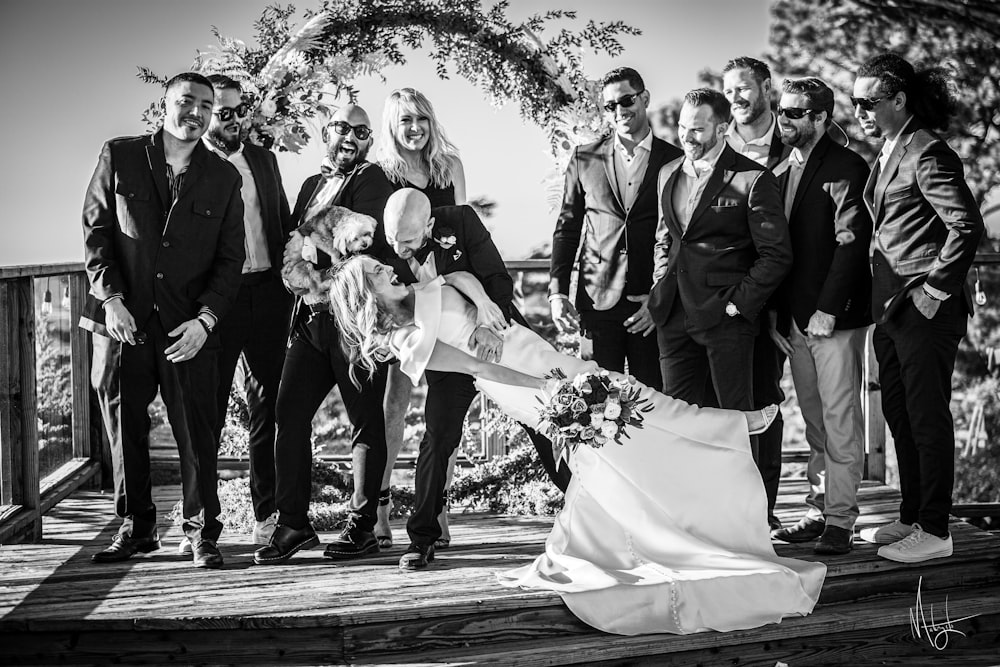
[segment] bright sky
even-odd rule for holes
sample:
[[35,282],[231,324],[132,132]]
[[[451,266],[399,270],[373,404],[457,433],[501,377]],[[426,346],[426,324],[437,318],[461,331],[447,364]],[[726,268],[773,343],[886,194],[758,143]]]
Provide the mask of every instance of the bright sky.
[[[161,93],[134,77],[138,64],[167,76],[189,69],[196,52],[216,45],[209,26],[216,26],[223,35],[251,41],[252,23],[272,0],[4,0],[0,6],[0,77],[5,101],[0,107],[0,127],[5,127],[5,154],[0,173],[0,266],[83,260],[80,207],[102,143],[111,137],[146,133],[140,112]],[[418,51],[406,66],[385,71],[386,81],[360,80],[360,102],[369,112],[377,130],[385,97],[395,87],[416,86],[432,100],[447,132],[462,153],[470,197],[485,195],[498,203],[495,216],[488,223],[505,258],[518,259],[550,238],[556,214],[548,208],[542,182],[552,165],[541,128],[521,121],[515,104],[498,111],[488,104],[480,91],[461,77],[439,81],[429,60]],[[555,26],[581,29],[589,19],[600,21],[622,20],[643,30],[641,37],[623,37],[624,53],[614,60],[592,54],[584,59],[588,75],[595,79],[614,66],[629,65],[641,71],[655,105],[681,95],[697,84],[697,72],[707,66],[719,70],[727,59],[740,55],[762,56],[767,46],[768,0],[511,0],[509,14],[515,22],[549,9],[576,9],[579,18]],[[293,201],[304,179],[317,172],[321,150],[315,145],[300,154],[278,154],[288,198]],[[296,4],[300,11],[319,3],[302,0]]]

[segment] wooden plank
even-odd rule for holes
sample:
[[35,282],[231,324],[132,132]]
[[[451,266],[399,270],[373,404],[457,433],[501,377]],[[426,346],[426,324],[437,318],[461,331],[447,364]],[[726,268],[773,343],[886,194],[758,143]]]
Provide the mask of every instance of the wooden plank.
[[4,460],[0,467],[2,493],[0,504],[19,505],[33,517],[28,532],[28,539],[35,541],[42,539],[42,521],[39,509],[39,485],[36,383],[35,322],[32,277],[0,281],[0,456]]
[[100,473],[100,463],[87,459],[73,459],[62,466],[49,476],[49,482],[42,486],[40,490],[40,511],[44,514]]
[[85,267],[83,262],[71,262],[65,263],[22,265],[0,267],[0,280],[4,280],[31,277],[31,278],[53,276],[85,271]]
[[84,272],[69,275],[70,311],[70,351],[72,406],[72,429],[73,457],[78,458],[93,458],[90,417],[91,393],[90,373],[91,355],[88,332],[78,326],[89,290],[89,285]]

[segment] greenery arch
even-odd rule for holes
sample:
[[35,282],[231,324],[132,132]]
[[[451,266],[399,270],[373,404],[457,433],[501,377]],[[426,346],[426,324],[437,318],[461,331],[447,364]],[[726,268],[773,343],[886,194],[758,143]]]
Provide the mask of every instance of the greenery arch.
[[[593,139],[605,129],[596,105],[597,85],[584,74],[582,60],[584,50],[616,56],[623,50],[618,37],[642,33],[621,21],[595,23],[591,20],[579,31],[560,28],[544,42],[539,36],[556,21],[577,19],[574,11],[553,10],[534,15],[519,25],[507,18],[509,3],[503,0],[485,12],[479,0],[325,0],[317,10],[305,12],[306,22],[293,32],[294,6],[269,6],[254,23],[257,46],[253,47],[238,39],[223,36],[213,27],[219,46],[197,55],[192,69],[204,73],[222,73],[239,80],[258,102],[252,121],[250,140],[267,148],[297,152],[310,141],[310,120],[326,113],[345,95],[351,102],[358,96],[352,82],[361,75],[379,75],[385,67],[407,63],[404,49],[420,49],[429,41],[429,56],[439,78],[448,79],[452,69],[481,89],[495,107],[516,101],[522,117],[545,128],[553,157],[558,158],[574,145]],[[152,103],[143,115],[149,125],[158,126],[161,118],[160,104]],[[140,66],[138,75],[145,81],[162,84],[166,79]]]

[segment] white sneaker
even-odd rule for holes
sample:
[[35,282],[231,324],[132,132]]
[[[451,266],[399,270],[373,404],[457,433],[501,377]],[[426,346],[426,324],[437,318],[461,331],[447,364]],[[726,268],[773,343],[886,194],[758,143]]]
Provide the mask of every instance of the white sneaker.
[[899,541],[910,535],[914,530],[914,525],[906,524],[896,520],[891,523],[875,528],[868,528],[862,529],[859,533],[859,537],[863,540],[870,543],[875,544],[889,545]]
[[270,540],[275,530],[277,517],[275,512],[262,521],[258,521],[253,531],[253,543],[256,545],[261,545],[265,546],[270,544]]
[[893,561],[905,563],[918,563],[937,558],[950,557],[953,552],[953,541],[950,535],[946,538],[940,538],[925,532],[918,524],[914,524],[912,532],[905,538],[895,543],[880,547],[877,552],[879,556]]
[[185,534],[182,539],[178,545],[177,550],[178,555],[188,557],[193,557],[193,548],[190,540]]

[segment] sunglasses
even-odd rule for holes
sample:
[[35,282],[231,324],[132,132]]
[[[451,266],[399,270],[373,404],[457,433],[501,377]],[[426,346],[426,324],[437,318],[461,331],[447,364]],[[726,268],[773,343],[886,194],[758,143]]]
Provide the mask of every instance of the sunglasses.
[[338,135],[346,136],[352,131],[358,140],[365,141],[371,136],[372,132],[371,128],[365,125],[352,125],[344,121],[335,121],[329,124]]
[[795,120],[801,119],[807,115],[818,110],[807,108],[784,107],[778,106],[776,112],[779,117],[783,115],[790,119]]
[[621,97],[616,101],[610,101],[604,104],[602,108],[609,113],[614,113],[617,106],[624,108],[631,108],[635,103],[638,97],[645,90],[637,92],[639,93],[625,95]]
[[248,104],[244,102],[235,107],[223,107],[213,111],[213,114],[217,116],[222,122],[229,122],[234,116],[242,118],[246,117],[250,108]]
[[870,112],[880,102],[884,100],[889,99],[895,96],[895,93],[877,98],[859,98],[851,96],[850,99],[852,107],[856,107],[860,106],[862,110]]

